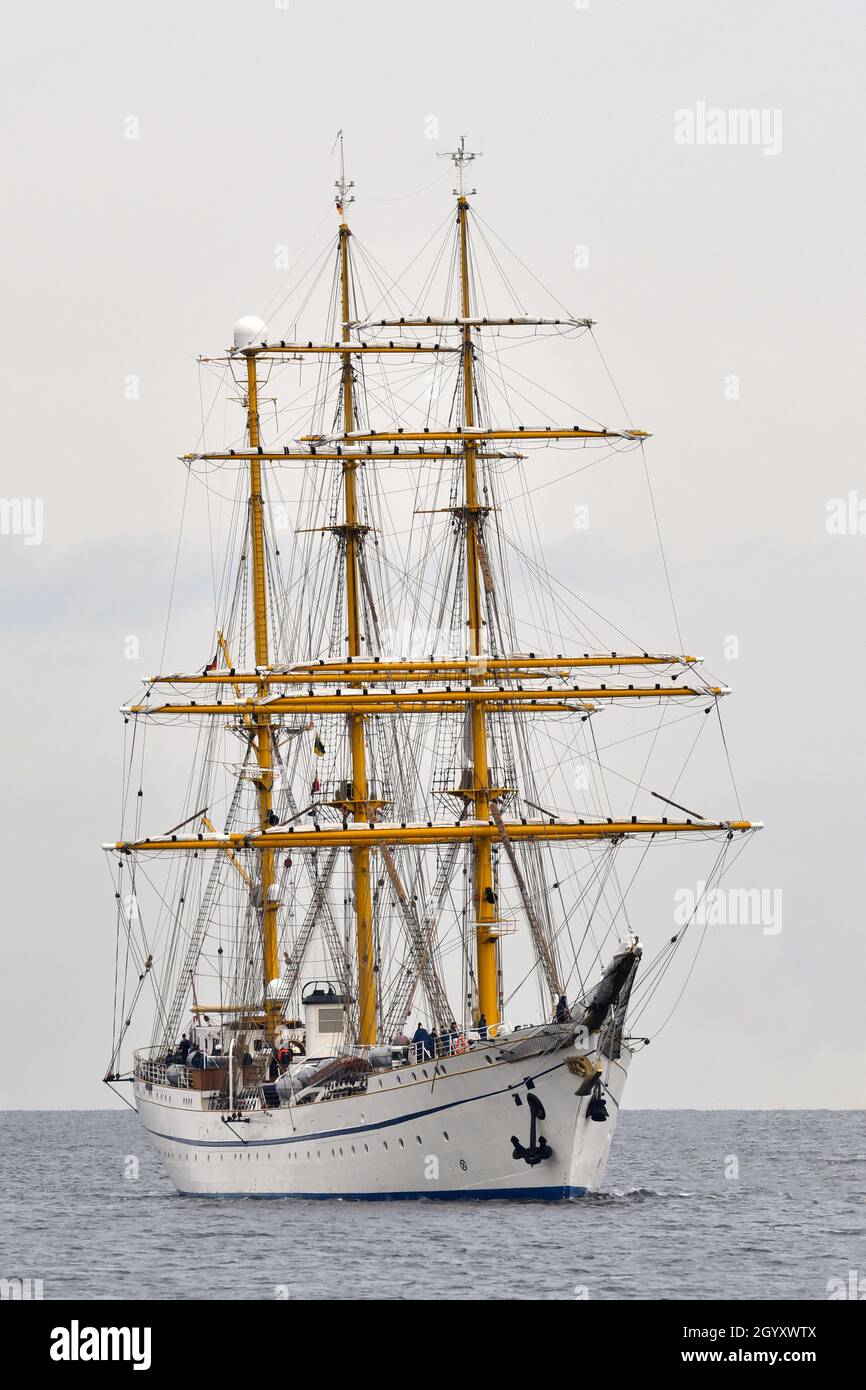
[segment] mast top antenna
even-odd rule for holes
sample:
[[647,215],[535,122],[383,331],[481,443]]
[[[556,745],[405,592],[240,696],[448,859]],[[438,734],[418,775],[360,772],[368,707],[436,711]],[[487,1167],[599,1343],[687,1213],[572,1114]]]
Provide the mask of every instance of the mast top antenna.
[[335,200],[338,211],[342,214],[344,207],[355,201],[354,195],[346,196],[355,185],[353,180],[347,181],[345,174],[344,147],[343,133],[342,128],[338,131],[331,152],[332,156],[339,144],[340,176],[334,183],[337,190],[337,195]]
[[461,135],[458,147],[455,151],[439,153],[437,157],[450,158],[458,171],[458,187],[453,190],[454,194],[462,198],[476,194],[476,188],[469,189],[465,188],[465,175],[470,165],[476,158],[481,157],[481,152],[468,152],[465,147],[466,137]]

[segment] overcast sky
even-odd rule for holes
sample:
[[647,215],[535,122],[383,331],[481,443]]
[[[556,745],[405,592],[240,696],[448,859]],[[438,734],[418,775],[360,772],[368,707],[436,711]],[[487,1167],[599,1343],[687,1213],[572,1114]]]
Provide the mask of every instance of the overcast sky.
[[[568,306],[599,321],[599,338],[633,419],[655,433],[648,453],[684,642],[735,688],[724,713],[744,811],[768,824],[738,863],[736,885],[782,893],[782,931],[747,925],[710,929],[684,999],[670,1024],[634,1068],[626,1099],[634,1107],[855,1107],[864,1104],[863,973],[866,519],[864,460],[858,430],[863,389],[863,8],[853,0],[699,1],[445,0],[422,6],[387,0],[207,0],[42,4],[4,9],[3,430],[0,494],[7,502],[0,540],[5,622],[3,857],[3,1106],[101,1106],[111,1024],[113,898],[100,847],[118,826],[122,732],[116,706],[158,665],[185,478],[175,455],[195,445],[200,417],[195,354],[223,349],[239,314],[263,312],[286,281],[273,249],[285,244],[293,261],[327,224],[336,170],[330,147],[342,126],[357,197],[352,223],[385,266],[398,271],[447,213],[453,173],[434,156],[465,134],[483,156],[473,170],[478,210]],[[571,557],[573,588],[658,648],[677,645],[646,512],[631,509],[627,484],[605,487],[597,469],[589,482],[550,495],[539,512],[552,555]],[[575,502],[591,504],[594,524],[585,552],[574,548]],[[169,660],[181,665],[192,626],[181,616]],[[758,111],[748,141],[729,111]],[[668,921],[642,924],[641,935],[662,940]],[[140,662],[124,658],[127,635],[140,638]],[[693,881],[679,862],[676,884]]]

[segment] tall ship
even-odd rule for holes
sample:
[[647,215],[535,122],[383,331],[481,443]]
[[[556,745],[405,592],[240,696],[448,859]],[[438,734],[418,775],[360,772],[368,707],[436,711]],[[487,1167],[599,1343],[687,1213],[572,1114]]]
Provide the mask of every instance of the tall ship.
[[[180,1195],[374,1199],[572,1199],[602,1183],[630,1066],[646,1040],[645,1012],[668,974],[690,970],[690,924],[644,907],[635,880],[682,882],[692,845],[705,846],[704,891],[713,890],[758,822],[690,811],[682,776],[702,735],[726,755],[720,704],[728,689],[683,650],[658,650],[614,632],[592,608],[592,573],[578,573],[583,599],[558,577],[537,508],[553,480],[633,452],[642,466],[647,432],[624,423],[610,428],[568,403],[566,420],[550,418],[570,369],[537,383],[522,368],[538,348],[544,364],[594,342],[593,321],[558,310],[547,317],[529,315],[496,254],[497,237],[477,213],[466,179],[475,156],[462,140],[453,155],[456,202],[414,263],[421,287],[412,295],[385,271],[349,227],[350,184],[340,161],[336,234],[271,317],[294,326],[280,338],[259,318],[241,318],[223,355],[199,359],[207,387],[201,440],[182,461],[207,500],[215,622],[187,670],[160,669],[124,708],[123,825],[106,848],[116,899],[115,1026],[106,1082],[133,1104]],[[310,338],[297,324],[319,299],[326,329]],[[233,439],[229,419],[233,401],[244,411]],[[482,261],[498,271],[485,288]]]

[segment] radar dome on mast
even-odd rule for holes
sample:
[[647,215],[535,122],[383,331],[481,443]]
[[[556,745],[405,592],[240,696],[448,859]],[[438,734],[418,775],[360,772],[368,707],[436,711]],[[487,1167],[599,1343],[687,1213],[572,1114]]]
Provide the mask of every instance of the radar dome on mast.
[[264,321],[255,316],[243,316],[235,323],[233,331],[233,341],[236,349],[241,349],[266,342],[267,336],[267,326]]

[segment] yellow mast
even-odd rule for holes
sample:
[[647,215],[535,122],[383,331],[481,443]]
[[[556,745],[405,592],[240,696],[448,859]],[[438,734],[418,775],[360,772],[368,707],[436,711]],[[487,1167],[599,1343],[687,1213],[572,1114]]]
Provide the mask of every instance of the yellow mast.
[[[249,514],[252,572],[255,662],[258,668],[269,667],[266,575],[261,461],[251,456]],[[267,995],[270,982],[279,976],[277,941],[277,917],[279,905],[275,896],[275,856],[272,850],[264,849],[261,854],[261,874],[263,965],[266,1014],[269,1032],[273,1032],[279,1005]],[[259,771],[256,780],[260,829],[265,832],[271,824],[273,779],[270,717],[259,712],[254,721],[256,753]],[[256,354],[247,353],[247,426],[251,452],[258,449],[260,441],[258,408]]]
[[[358,976],[359,1044],[372,1046],[376,1041],[376,1003],[373,923],[369,848],[359,846],[352,850]],[[342,467],[344,490],[344,524],[348,653],[351,659],[361,656],[360,579],[359,555],[364,529],[359,523],[357,492],[357,459],[345,458]],[[352,771],[352,814],[355,823],[364,824],[369,816],[364,715],[354,714],[348,717]],[[345,218],[344,208],[348,189],[343,166],[341,133],[339,137],[341,153],[341,174],[338,183],[337,209],[340,218],[339,237],[342,326],[342,343],[351,340],[349,239],[351,234]],[[350,355],[344,351],[342,359],[342,391],[345,435],[350,435],[355,427],[353,372]]]
[[[473,906],[475,921],[477,1007],[490,1027],[499,1023],[499,989],[496,924],[498,916],[494,893],[491,842],[487,837],[475,839],[473,850]],[[483,655],[483,607],[479,549],[479,532],[486,509],[478,505],[477,444],[467,440],[465,447],[465,509],[469,650],[475,658]],[[486,826],[490,818],[490,787],[485,704],[479,700],[471,705],[470,715],[475,819]],[[458,169],[457,210],[461,303],[461,316],[466,322],[472,317],[469,267],[468,227],[468,202],[464,185],[464,171],[475,156],[465,151],[465,139],[461,137],[459,149],[450,156]],[[464,322],[462,333],[462,363],[464,396],[463,425],[467,430],[475,427],[474,360],[471,323]],[[483,675],[479,671],[478,682],[483,685]]]

